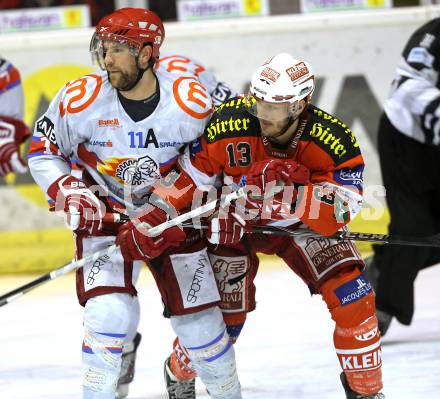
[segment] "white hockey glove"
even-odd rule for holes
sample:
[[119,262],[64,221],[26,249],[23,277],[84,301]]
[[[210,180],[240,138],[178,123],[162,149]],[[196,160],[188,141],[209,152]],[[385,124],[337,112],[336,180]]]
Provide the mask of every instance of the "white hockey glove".
[[80,180],[72,176],[64,175],[52,184],[48,190],[48,194],[55,202],[54,211],[63,211],[66,215],[66,224],[72,231],[81,230],[86,230],[93,235],[100,231],[102,225],[102,221],[105,214],[105,206],[91,190]]
[[19,152],[19,145],[29,137],[29,130],[24,123],[13,118],[2,116],[0,114],[0,176],[4,176],[12,172],[23,173],[27,172],[27,168]]

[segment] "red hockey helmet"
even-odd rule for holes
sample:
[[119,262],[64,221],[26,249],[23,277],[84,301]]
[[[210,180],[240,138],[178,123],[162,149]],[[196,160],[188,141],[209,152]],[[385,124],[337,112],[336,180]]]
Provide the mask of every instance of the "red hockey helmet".
[[102,68],[102,54],[101,50],[103,41],[114,41],[127,45],[136,57],[144,45],[148,43],[152,45],[152,57],[155,61],[159,56],[159,49],[165,37],[165,32],[163,24],[160,18],[152,11],[141,8],[122,8],[102,18],[97,25],[90,44],[90,50],[93,58],[97,59]]

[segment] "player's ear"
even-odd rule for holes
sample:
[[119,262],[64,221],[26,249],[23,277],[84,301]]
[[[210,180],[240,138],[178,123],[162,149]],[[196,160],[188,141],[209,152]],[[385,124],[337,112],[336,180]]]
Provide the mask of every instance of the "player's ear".
[[151,45],[149,44],[147,44],[140,50],[138,59],[139,65],[141,68],[145,68],[147,67],[152,56],[152,52],[153,50]]
[[303,99],[301,99],[298,106],[299,108],[299,113],[302,113],[304,110],[307,104],[307,102]]

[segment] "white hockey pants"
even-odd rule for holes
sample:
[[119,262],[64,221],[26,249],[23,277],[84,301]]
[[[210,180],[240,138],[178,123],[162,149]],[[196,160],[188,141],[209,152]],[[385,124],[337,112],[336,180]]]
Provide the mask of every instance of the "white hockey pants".
[[135,335],[139,321],[139,303],[137,298],[127,294],[113,293],[94,297],[88,300],[85,306],[84,317],[84,323],[85,333],[83,345],[83,399],[114,399],[116,394],[116,388],[120,370],[123,344],[133,339]]
[[179,338],[180,343],[185,347],[189,354],[194,368],[205,385],[211,397],[215,399],[241,399],[241,389],[236,368],[234,347],[230,341],[222,315],[221,311],[217,306],[194,314],[181,316],[171,316],[172,327]]

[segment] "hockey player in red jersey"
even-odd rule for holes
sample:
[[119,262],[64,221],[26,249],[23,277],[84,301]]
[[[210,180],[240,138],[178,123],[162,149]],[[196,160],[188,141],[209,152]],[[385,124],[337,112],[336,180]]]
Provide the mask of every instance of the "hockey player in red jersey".
[[14,65],[6,60],[0,57],[0,177],[4,176],[11,172],[22,173],[26,172],[27,168],[20,154],[19,147],[30,135],[30,131],[23,121],[24,105],[24,99],[20,73]]
[[[279,54],[263,65],[253,74],[249,95],[232,99],[220,106],[212,116],[202,136],[187,150],[179,162],[181,171],[175,187],[191,187],[185,194],[176,199],[164,191],[160,194],[180,210],[187,206],[198,187],[205,185],[217,187],[227,183],[234,189],[245,185],[249,193],[245,205],[237,203],[227,211],[222,210],[209,221],[207,237],[212,244],[210,257],[222,296],[222,308],[231,338],[237,339],[247,313],[255,308],[255,288],[253,282],[258,264],[256,251],[279,256],[307,284],[311,292],[322,296],[335,323],[334,344],[342,369],[341,380],[348,399],[379,399],[385,397],[379,392],[382,388],[380,335],[375,314],[374,292],[362,273],[364,264],[354,244],[349,241],[339,241],[325,237],[344,227],[359,211],[362,203],[362,174],[364,165],[358,143],[352,131],[340,120],[310,103],[314,87],[314,77],[310,65],[287,54]],[[195,398],[190,354],[176,339],[172,355],[165,364],[165,375],[169,399]],[[293,237],[243,233],[254,225],[266,225],[308,228],[313,234],[306,233]],[[264,200],[261,196],[277,183],[283,186],[284,192]]]
[[[168,220],[168,214],[154,198],[151,191],[174,166],[185,145],[200,136],[213,110],[211,97],[202,84],[192,75],[175,75],[154,69],[165,34],[163,24],[156,14],[146,9],[123,8],[105,17],[97,24],[89,49],[103,71],[89,74],[66,84],[55,97],[46,112],[36,123],[29,156],[31,174],[46,194],[52,208],[65,214],[67,223],[74,232],[77,259],[117,243],[121,250],[87,263],[77,271],[77,293],[80,304],[84,306],[83,373],[83,399],[113,399],[126,396],[127,392],[117,392],[123,349],[135,336],[139,318],[139,306],[135,284],[141,266],[146,261],[155,279],[172,326],[180,341],[191,354],[192,364],[214,399],[241,399],[241,390],[235,366],[235,355],[218,305],[220,298],[204,242],[197,230],[185,231],[177,227],[168,228],[158,237],[148,237],[139,226],[155,226]],[[105,221],[106,212],[119,212],[132,216],[132,221],[121,227]],[[189,298],[188,292],[196,271],[204,271],[204,283],[198,293]],[[81,179],[72,174],[71,160],[79,161],[83,171]]]

